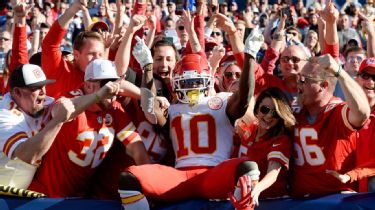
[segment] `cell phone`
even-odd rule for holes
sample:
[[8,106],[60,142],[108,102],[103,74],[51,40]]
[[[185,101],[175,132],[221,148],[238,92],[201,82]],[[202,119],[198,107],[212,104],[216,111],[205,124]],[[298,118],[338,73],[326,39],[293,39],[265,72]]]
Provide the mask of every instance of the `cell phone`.
[[87,8],[92,9],[90,8],[94,8],[96,4],[96,0],[88,0],[87,4]]
[[281,18],[284,13],[287,17],[285,24],[285,28],[287,28],[291,26],[294,26],[294,22],[293,17],[291,12],[290,7],[285,7],[281,9]]

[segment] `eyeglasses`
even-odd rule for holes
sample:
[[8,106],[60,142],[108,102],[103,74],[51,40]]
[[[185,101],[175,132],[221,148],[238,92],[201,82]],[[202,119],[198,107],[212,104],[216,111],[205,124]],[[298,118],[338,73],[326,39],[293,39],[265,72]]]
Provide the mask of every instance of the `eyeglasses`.
[[104,80],[100,80],[100,87],[106,86],[105,85],[109,82],[113,82],[117,80],[115,79],[102,79]]
[[307,61],[305,59],[301,59],[301,58],[294,56],[290,57],[286,56],[284,56],[280,58],[280,61],[284,63],[288,63],[290,60],[295,64],[299,63],[301,60]]
[[231,77],[236,76],[236,78],[240,78],[241,74],[241,72],[224,72],[224,76],[229,79],[229,78],[233,78]]
[[266,115],[271,112],[272,117],[275,118],[279,118],[279,116],[276,110],[274,109],[272,109],[264,105],[260,106],[259,110],[262,114]]
[[324,79],[316,77],[312,77],[304,75],[298,75],[298,83],[303,85],[305,84],[309,84],[316,83],[324,81]]
[[9,41],[10,39],[9,38],[1,37],[0,36],[0,41]]
[[360,76],[363,80],[367,80],[371,78],[375,83],[375,75],[366,73],[364,72],[361,73],[357,75]]
[[347,60],[351,63],[354,63],[356,61],[359,63],[363,62],[361,61],[365,59],[364,58],[359,56],[350,56],[350,58],[349,56]]
[[183,26],[178,26],[178,30],[182,31],[183,30],[186,28]]
[[217,36],[221,36],[223,34],[220,32],[213,32],[211,33],[211,37],[212,37],[216,35]]

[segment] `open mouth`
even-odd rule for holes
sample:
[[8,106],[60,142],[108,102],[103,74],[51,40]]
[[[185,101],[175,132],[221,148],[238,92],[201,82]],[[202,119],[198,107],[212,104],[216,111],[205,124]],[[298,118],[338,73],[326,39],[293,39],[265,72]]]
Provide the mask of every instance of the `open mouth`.
[[158,72],[161,77],[168,77],[170,72],[168,71],[160,71]]
[[41,105],[44,103],[45,99],[44,97],[42,98],[37,98],[36,100],[36,104]]

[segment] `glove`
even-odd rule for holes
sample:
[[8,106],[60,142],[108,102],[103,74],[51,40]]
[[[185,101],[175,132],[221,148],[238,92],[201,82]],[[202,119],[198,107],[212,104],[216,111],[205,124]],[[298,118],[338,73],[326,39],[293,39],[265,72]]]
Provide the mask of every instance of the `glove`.
[[244,52],[250,55],[254,58],[256,58],[257,53],[261,47],[264,42],[264,38],[261,31],[257,28],[254,28],[251,33],[247,38],[245,42],[245,47]]
[[236,186],[236,188],[240,188],[241,189],[240,193],[236,193],[236,191],[239,192],[238,190],[235,190],[235,194],[231,193],[229,193],[229,197],[230,201],[235,208],[237,210],[253,210],[254,208],[254,204],[251,195],[251,181],[249,176],[248,175],[244,175],[239,178],[239,182],[240,186]]
[[153,60],[150,49],[148,48],[143,39],[142,39],[137,36],[134,38],[138,41],[137,42],[132,52],[133,55],[142,68],[142,69],[148,64],[154,63],[153,62]]

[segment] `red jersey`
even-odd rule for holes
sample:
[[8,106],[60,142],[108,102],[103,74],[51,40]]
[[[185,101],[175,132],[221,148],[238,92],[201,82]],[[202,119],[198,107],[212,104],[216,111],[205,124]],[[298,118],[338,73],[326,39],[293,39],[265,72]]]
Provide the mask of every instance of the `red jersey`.
[[[375,158],[375,155],[373,151],[375,150],[375,141],[374,143],[375,135],[375,109],[373,109],[371,113],[370,117],[366,124],[358,131],[358,137],[356,154],[357,162],[357,167],[366,163],[370,160]],[[364,178],[359,181],[359,191],[362,192],[366,192],[368,191],[368,187],[367,178]]]
[[258,140],[260,141],[255,141],[258,125],[252,124],[247,126],[246,133],[248,135],[244,135],[241,140],[241,144],[239,156],[242,157],[249,157],[250,160],[255,161],[258,165],[260,172],[260,179],[264,179],[263,178],[267,173],[269,161],[275,161],[279,163],[283,167],[279,174],[275,183],[263,192],[261,194],[261,198],[273,198],[288,195],[287,186],[287,171],[289,168],[289,160],[291,156],[292,148],[292,143],[291,138],[285,135],[278,136],[273,138],[265,137]]
[[337,171],[340,173],[344,173],[355,167],[355,152],[356,135],[355,131],[350,124],[348,120],[348,114],[349,110],[347,105],[337,98],[332,98],[317,117],[314,123],[309,123],[306,112],[303,109],[301,113],[296,115],[297,123],[295,127],[294,140],[294,163],[292,169],[292,177],[291,181],[292,187],[292,195],[297,196],[318,195],[316,196],[348,190],[354,190],[353,184],[343,184],[337,179],[331,175],[324,172],[328,169]]
[[[69,122],[65,123],[62,127],[50,149],[43,158],[43,161],[36,174],[29,188],[36,191],[44,193],[50,197],[72,197],[83,196],[88,187],[90,178],[97,168],[101,163],[112,145],[115,137],[125,145],[135,141],[141,141],[140,137],[135,131],[135,127],[126,113],[120,108],[115,107],[107,111],[95,112],[85,111]],[[72,96],[83,95],[81,90],[71,92]]]
[[47,86],[46,87],[47,95],[55,98],[59,98],[63,94],[72,90],[79,88],[82,84],[84,80],[84,73],[80,70],[72,63],[64,60],[60,49],[60,45],[65,35],[66,30],[62,28],[56,20],[43,40],[42,47],[42,68],[47,78],[56,80],[56,82]]

